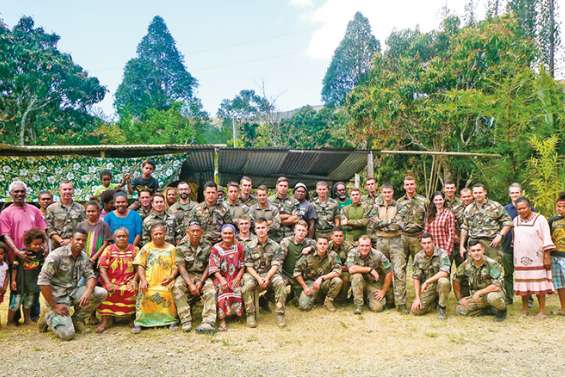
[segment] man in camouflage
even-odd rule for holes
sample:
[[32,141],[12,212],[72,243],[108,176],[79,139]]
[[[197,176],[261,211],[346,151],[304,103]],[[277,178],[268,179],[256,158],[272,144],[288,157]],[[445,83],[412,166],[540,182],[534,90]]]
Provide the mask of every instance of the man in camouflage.
[[281,222],[281,226],[279,230],[271,233],[270,237],[277,242],[279,242],[285,237],[289,237],[294,234],[293,227],[301,219],[297,213],[299,202],[288,194],[289,185],[287,177],[278,177],[276,185],[276,193],[269,198],[270,203],[278,209]]
[[424,230],[425,215],[429,201],[424,196],[417,194],[416,179],[412,176],[406,176],[404,179],[404,185],[405,195],[397,200],[398,214],[399,213],[402,232],[402,239],[406,255],[407,262],[410,256],[414,257],[416,253],[420,250],[420,236]]
[[383,253],[371,247],[371,239],[366,235],[359,237],[359,245],[350,251],[346,262],[351,276],[351,285],[353,294],[354,306],[354,314],[361,314],[364,302],[367,300],[368,306],[371,311],[378,312],[383,311],[386,303],[386,296],[392,283],[393,275],[390,262]]
[[173,294],[182,330],[188,333],[192,328],[192,310],[200,297],[203,305],[202,316],[202,323],[195,330],[200,333],[210,333],[215,331],[216,315],[216,291],[212,282],[208,277],[208,264],[211,245],[202,238],[203,233],[202,228],[197,221],[190,223],[186,232],[186,237],[183,238],[176,248],[176,264],[178,268],[179,274],[175,281],[173,288]]
[[254,222],[259,218],[266,219],[269,230],[269,236],[271,237],[277,234],[281,227],[281,221],[278,208],[269,202],[268,197],[267,187],[261,184],[256,191],[256,198],[257,202],[250,207],[249,211],[249,215]]
[[[485,255],[485,249],[482,243],[477,240],[471,240],[469,243],[469,257],[458,267],[453,280],[453,286],[455,294],[459,302],[456,308],[456,313],[465,316],[471,316],[494,311],[497,321],[503,321],[506,317],[506,308],[503,277],[504,275],[501,264]],[[470,296],[462,297],[460,286],[460,281],[462,277],[466,277],[469,282]]]
[[339,297],[338,295],[338,300],[347,301],[349,291],[351,284],[350,274],[349,273],[348,268],[345,262],[347,258],[349,252],[353,247],[352,243],[345,240],[345,238],[343,230],[339,228],[334,228],[331,235],[331,239],[329,245],[329,251],[332,252],[332,251],[336,253],[340,259],[341,263],[342,269],[340,276],[343,282],[342,288]]
[[257,238],[249,243],[246,248],[245,259],[246,273],[243,275],[242,292],[243,299],[247,316],[247,325],[252,328],[256,327],[256,317],[255,296],[264,291],[269,295],[274,295],[276,309],[276,319],[278,327],[283,327],[286,325],[285,320],[286,286],[286,282],[280,272],[284,258],[284,255],[279,245],[268,237],[269,226],[266,219],[262,218],[255,219],[255,231]]
[[307,255],[302,255],[296,264],[293,274],[295,281],[302,287],[302,291],[299,297],[298,304],[299,309],[304,310],[311,310],[315,302],[325,296],[324,305],[328,311],[333,312],[336,310],[333,302],[340,292],[343,283],[340,276],[342,268],[339,258],[335,252],[328,252],[329,242],[327,238],[319,237],[316,242],[315,252]]
[[[50,329],[62,340],[70,340],[74,338],[76,332],[81,332],[85,329],[84,320],[90,317],[99,304],[107,297],[107,290],[96,286],[96,275],[89,259],[83,251],[87,237],[86,233],[78,231],[72,235],[69,243],[50,252],[46,259],[38,278],[37,283],[47,304],[47,312],[44,320],[39,323],[40,331],[44,332]],[[69,311],[69,306],[74,306],[74,313],[71,318]],[[83,277],[86,281],[86,285],[79,286],[79,282]]]
[[85,219],[85,210],[83,206],[73,200],[74,189],[72,182],[67,181],[60,183],[60,202],[52,203],[47,209],[45,219],[47,223],[47,235],[53,242],[53,248],[55,248],[69,244],[77,225]]
[[168,214],[174,217],[175,227],[175,240],[177,244],[185,236],[190,220],[190,215],[196,203],[190,200],[190,196],[191,190],[190,185],[186,182],[180,181],[177,186],[177,190],[179,197],[178,201],[168,208]]
[[342,208],[341,219],[340,223],[345,232],[346,240],[353,242],[357,241],[360,236],[367,233],[368,217],[369,209],[361,201],[361,194],[359,188],[353,188],[350,193],[350,195],[352,202],[351,204]]
[[151,212],[152,208],[152,198],[153,194],[150,190],[146,189],[142,189],[138,194],[138,203],[136,202],[129,207],[133,209],[138,205],[140,206],[136,210],[140,216],[143,221]]
[[461,204],[461,200],[456,196],[457,189],[455,183],[449,180],[446,180],[443,185],[443,192],[445,196],[445,205],[444,203],[445,208],[451,209],[453,212],[453,209]]
[[150,240],[150,232],[151,228],[154,224],[161,223],[165,225],[166,230],[165,241],[174,245],[176,244],[176,232],[177,228],[174,217],[168,214],[165,209],[165,200],[163,195],[159,193],[153,194],[152,203],[152,210],[148,216],[142,221],[142,244],[147,244]]
[[308,230],[308,226],[306,222],[301,219],[294,228],[294,235],[289,237],[285,237],[280,243],[281,248],[284,256],[284,260],[282,268],[282,275],[290,281],[292,293],[294,298],[298,299],[301,291],[301,286],[294,280],[293,275],[296,263],[302,255],[310,253],[315,249],[316,245],[315,241],[306,237]]
[[213,182],[208,182],[204,188],[204,201],[200,203],[194,208],[191,216],[192,220],[198,221],[202,226],[204,233],[204,238],[213,245],[221,240],[221,227],[225,224],[233,224],[229,209],[225,203],[218,203],[218,192],[217,185]]
[[386,303],[388,307],[398,306],[399,311],[407,313],[406,302],[406,272],[408,260],[401,237],[401,232],[400,217],[398,213],[397,203],[394,200],[394,190],[391,184],[385,183],[381,185],[381,195],[376,201],[369,213],[369,224],[368,228],[370,237],[376,249],[384,254],[391,263],[394,274],[394,289],[387,291]]
[[243,215],[249,213],[249,207],[241,202],[240,201],[239,185],[235,182],[229,182],[227,186],[227,200],[224,200],[224,203],[228,206],[232,220],[234,225],[236,225],[238,219]]
[[252,191],[253,187],[252,180],[249,176],[243,176],[240,180],[240,189],[241,193],[239,197],[239,202],[249,207],[256,203],[256,198],[252,195]]
[[487,256],[501,263],[502,257],[501,242],[506,234],[510,231],[513,225],[510,217],[501,204],[487,198],[487,191],[483,184],[475,184],[472,189],[474,201],[465,210],[463,216],[464,217],[461,229],[460,242],[460,257],[464,258],[466,250],[465,246],[467,241],[476,240],[480,242],[484,247]]
[[375,178],[370,177],[372,178],[368,178],[365,184],[365,188],[367,192],[367,193],[362,199],[363,204],[369,208],[371,208],[376,202],[379,198],[379,196],[377,190],[377,184]]
[[246,214],[240,217],[237,222],[238,232],[236,236],[237,241],[243,243],[247,247],[248,244],[253,241],[257,238],[255,234],[251,232],[251,217]]
[[446,307],[450,290],[450,282],[449,280],[451,263],[447,252],[435,246],[431,234],[425,232],[421,238],[421,242],[422,250],[415,255],[413,266],[413,277],[415,293],[415,298],[411,308],[412,315],[422,315],[434,310],[437,305],[438,308],[438,315],[441,320],[445,320],[447,317]]
[[317,214],[317,220],[315,224],[315,237],[323,237],[327,238],[331,237],[332,232],[334,228],[339,227],[340,223],[340,209],[336,200],[329,197],[329,187],[327,182],[323,181],[316,182],[317,197],[312,202]]

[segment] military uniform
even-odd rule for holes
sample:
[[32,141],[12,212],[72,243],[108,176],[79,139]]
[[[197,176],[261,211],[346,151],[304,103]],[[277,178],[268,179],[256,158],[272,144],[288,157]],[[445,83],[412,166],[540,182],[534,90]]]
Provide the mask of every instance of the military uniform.
[[368,194],[363,196],[361,201],[362,201],[363,204],[369,208],[370,208],[374,205],[379,201],[383,199],[382,198],[380,194],[378,194],[375,192],[372,196],[369,192]]
[[293,235],[289,237],[286,237],[279,243],[284,256],[284,261],[282,267],[282,275],[287,278],[291,284],[293,295],[297,299],[299,296],[302,288],[297,284],[293,278],[293,274],[295,266],[305,247],[312,247],[313,251],[317,246],[314,240],[306,238],[300,243],[295,243]]
[[345,240],[341,245],[337,245],[332,241],[329,242],[329,247],[327,252],[332,251],[336,253],[340,259],[342,270],[340,277],[343,283],[342,288],[340,294],[338,298],[340,300],[346,301],[351,284],[350,274],[347,267],[345,263],[346,262],[349,251],[353,248],[353,244],[350,242]]
[[177,201],[176,203],[169,207],[168,211],[170,215],[177,216],[177,213],[178,214],[182,215],[180,216],[189,215],[196,204],[192,201],[187,202],[189,203],[184,203],[184,204]]
[[[301,256],[297,262],[293,274],[294,278],[302,276],[307,286],[311,288],[315,280],[321,276],[334,272],[341,273],[341,263],[338,256],[335,252],[329,252],[322,257],[317,254],[317,251],[306,255]],[[332,300],[336,298],[340,292],[343,283],[340,277],[334,277],[322,282],[319,290],[310,296],[306,295],[303,290],[299,296],[298,305],[299,309],[304,310],[310,310],[313,306],[315,302],[324,296],[328,299]]]
[[247,206],[247,207],[251,207],[253,205],[257,203],[257,202],[256,198],[252,195],[250,195],[246,198],[243,198],[241,195],[239,198],[240,203]]
[[[73,201],[70,206],[66,206],[59,202],[53,203],[47,207],[45,219],[47,223],[47,234],[50,239],[55,235],[59,235],[62,239],[67,239],[71,238],[78,224],[86,219],[84,207],[78,203]],[[56,248],[60,246],[58,243],[53,240],[53,248]]]
[[424,228],[425,222],[425,215],[429,201],[423,196],[417,194],[411,199],[409,199],[406,194],[397,200],[397,206],[402,232],[402,238],[407,260],[408,260],[411,255],[413,259],[415,255],[421,248],[419,238]]
[[150,205],[150,207],[146,208],[141,207],[137,209],[137,211],[143,221],[149,214],[150,214],[152,210]]
[[461,229],[467,232],[468,240],[478,240],[484,246],[486,255],[500,262],[502,261],[502,252],[501,245],[495,248],[489,245],[504,226],[513,226],[512,220],[501,204],[491,200],[487,200],[480,206],[474,202],[467,206],[463,215],[463,223]]
[[461,200],[457,197],[456,196],[452,199],[448,199],[446,196],[444,207],[453,210],[451,211],[455,210],[453,209],[463,204],[462,203]]
[[[471,316],[480,314],[481,310],[491,307],[497,310],[506,310],[503,275],[503,269],[500,263],[493,259],[486,256],[479,267],[476,266],[473,260],[469,258],[464,261],[457,269],[454,279],[460,281],[462,277],[466,277],[469,283],[470,292],[469,301],[469,305],[465,307],[459,304],[456,308],[456,313],[460,315],[467,315]],[[472,295],[477,291],[482,289],[493,284],[501,289],[496,292],[492,292],[482,296],[477,300],[472,299]]]
[[353,204],[342,208],[341,219],[342,224],[344,224],[344,220],[347,219],[347,224],[342,226],[343,230],[344,228],[345,238],[349,241],[357,241],[359,237],[367,233],[368,217],[369,210],[366,206],[361,203],[357,204]]
[[[280,215],[286,214],[287,215],[292,215],[297,214],[299,208],[299,204],[297,200],[291,197],[280,198],[274,195],[269,198],[269,202],[278,209]],[[277,242],[280,242],[284,237],[288,237],[294,234],[293,230],[294,226],[292,225],[285,225],[281,223],[280,227],[277,231],[270,233],[270,237]]]
[[420,292],[421,309],[419,309],[413,313],[417,315],[421,315],[429,312],[435,309],[438,304],[442,309],[446,307],[451,286],[450,285],[449,276],[451,263],[447,252],[439,248],[435,247],[432,256],[428,257],[423,249],[415,255],[413,266],[413,279],[417,280],[422,284],[427,280],[441,271],[447,273],[447,277],[443,277],[432,283],[428,287],[425,291]]
[[176,243],[176,228],[175,219],[170,215],[166,211],[160,214],[153,211],[142,221],[142,244],[145,244],[151,241],[151,236],[150,232],[152,226],[159,223],[164,224],[166,228],[165,241],[173,245],[177,244]]
[[324,202],[321,202],[319,198],[317,198],[311,202],[316,211],[317,215],[317,220],[315,226],[315,237],[325,237],[329,239],[334,228],[336,224],[335,219],[340,217],[341,213],[339,206],[336,200],[329,198]]
[[229,203],[227,200],[223,202],[227,205],[227,206],[229,210],[232,221],[233,221],[232,224],[237,225],[237,219],[239,219],[242,215],[250,213],[249,212],[250,208],[246,205],[240,202],[239,201],[234,204]]
[[[461,239],[460,238],[461,230],[464,220],[464,213],[466,206],[463,202],[459,201],[459,203],[454,205],[452,209],[455,219],[455,228],[457,240]],[[457,246],[452,255],[452,257],[457,267],[462,263],[464,259],[460,255]]]
[[[272,277],[267,288],[267,295],[274,295],[277,314],[284,314],[287,294],[286,289],[286,282],[280,272],[284,258],[284,255],[279,245],[274,241],[269,239],[263,244],[256,239],[247,245],[245,255],[245,266],[253,268],[263,279],[274,265],[277,267],[277,271]],[[242,294],[246,312],[248,316],[256,314],[254,295],[259,294],[262,290],[257,281],[250,273],[247,272],[243,275]]]
[[231,224],[233,223],[228,206],[224,203],[217,203],[209,208],[205,201],[196,205],[191,214],[191,219],[199,222],[204,232],[204,238],[213,245],[221,240],[221,227],[225,224]]
[[193,246],[188,238],[184,238],[176,247],[176,266],[184,265],[185,268],[194,284],[202,283],[202,291],[200,296],[193,296],[184,278],[180,274],[176,279],[173,288],[173,294],[179,318],[182,326],[187,327],[191,327],[192,318],[191,309],[200,297],[203,305],[202,318],[202,322],[214,326],[216,321],[216,291],[213,282],[209,278],[203,283],[201,279],[204,272],[208,267],[211,245],[203,239],[197,246]]
[[374,296],[375,292],[383,287],[385,277],[387,273],[391,272],[391,264],[387,257],[381,252],[372,248],[369,254],[364,258],[358,248],[353,248],[349,253],[347,259],[346,264],[349,269],[353,266],[369,267],[375,270],[379,275],[379,280],[375,281],[373,276],[369,273],[355,273],[351,274],[351,284],[354,303],[356,307],[362,307],[366,298],[370,311],[379,312],[383,310],[386,303],[386,297],[380,301],[376,300]]
[[99,304],[107,297],[107,291],[100,287],[95,287],[90,299],[87,305],[83,307],[79,306],[80,299],[86,290],[86,286],[79,286],[79,281],[83,278],[87,280],[96,278],[92,265],[89,259],[83,251],[77,258],[73,257],[71,251],[71,244],[56,249],[50,252],[46,259],[38,278],[37,284],[40,286],[50,286],[52,290],[53,300],[58,304],[75,307],[75,311],[72,317],[68,316],[62,316],[54,312],[52,308],[48,305],[46,316],[45,318],[48,326],[58,337],[64,340],[69,340],[73,338],[75,334],[75,328],[72,321],[83,321],[91,315]]
[[261,208],[258,202],[250,207],[249,212],[250,216],[254,222],[258,219],[263,218],[268,221],[271,221],[271,225],[269,227],[269,237],[278,234],[281,227],[279,211],[277,207],[276,207],[269,202],[266,208]]
[[251,233],[249,234],[249,238],[245,239],[243,239],[242,240],[240,232],[236,236],[237,241],[244,244],[245,248],[246,247],[252,242],[257,239],[257,236],[255,234]]
[[190,200],[188,203],[182,204],[179,202],[177,202],[170,207],[168,211],[170,215],[174,216],[175,238],[176,243],[180,242],[182,238],[184,238],[186,234],[187,229],[190,222],[190,218],[192,211],[196,204]]

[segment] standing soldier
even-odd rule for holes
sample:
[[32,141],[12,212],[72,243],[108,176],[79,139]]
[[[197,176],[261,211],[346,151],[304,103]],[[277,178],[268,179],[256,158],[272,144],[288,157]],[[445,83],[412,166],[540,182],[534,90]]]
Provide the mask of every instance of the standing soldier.
[[217,185],[213,182],[208,182],[204,188],[204,201],[200,203],[193,209],[191,217],[194,220],[198,221],[202,226],[204,233],[204,238],[213,245],[221,240],[221,229],[224,224],[232,224],[233,222],[227,204],[218,202],[218,190]]
[[247,318],[247,325],[252,328],[256,328],[256,310],[254,296],[264,291],[274,296],[276,307],[276,319],[278,327],[283,327],[287,324],[285,323],[286,283],[280,272],[284,258],[284,255],[279,245],[268,237],[268,233],[269,229],[267,221],[263,218],[259,218],[255,220],[255,231],[257,238],[249,243],[246,249],[245,260],[246,272],[243,277],[242,290],[242,294],[246,310]]
[[269,236],[271,237],[277,234],[281,226],[280,222],[281,222],[278,208],[273,205],[269,202],[268,197],[267,187],[261,184],[256,191],[256,196],[257,202],[250,207],[249,211],[249,215],[253,221],[262,218],[266,220],[269,228]]
[[318,195],[316,199],[312,202],[317,214],[317,220],[315,226],[315,236],[329,238],[331,235],[334,228],[339,227],[340,223],[340,210],[337,201],[329,197],[329,187],[327,182],[323,181],[316,182],[316,191]]
[[345,240],[345,238],[343,230],[339,228],[334,228],[331,235],[331,239],[329,245],[329,251],[332,251],[336,253],[340,259],[342,268],[342,271],[340,277],[343,282],[341,292],[338,298],[339,300],[346,301],[351,283],[350,276],[346,262],[349,251],[354,247],[350,242]]
[[361,196],[359,188],[353,188],[350,193],[352,203],[349,205],[342,208],[341,220],[341,224],[345,231],[347,241],[357,241],[360,236],[367,233],[368,215],[369,210],[361,201]]
[[176,244],[185,236],[190,220],[191,213],[196,204],[190,200],[191,189],[188,183],[183,181],[180,181],[177,186],[177,190],[179,195],[179,200],[169,208],[168,213],[174,217],[175,224]]
[[443,320],[447,319],[446,305],[448,300],[450,289],[449,275],[451,262],[446,251],[435,246],[433,240],[432,235],[428,233],[423,233],[421,240],[422,250],[415,255],[414,262],[413,275],[415,294],[415,298],[411,308],[412,315],[422,315],[432,311],[437,305],[439,319]]
[[234,225],[236,225],[238,220],[243,214],[247,214],[249,211],[249,207],[241,202],[240,203],[239,189],[239,185],[235,182],[229,182],[227,186],[227,200],[224,200],[224,203],[228,206],[231,217]]
[[[139,208],[136,209],[143,221],[150,213],[152,208],[152,198],[153,194],[150,190],[146,189],[142,189],[138,194],[139,204]],[[136,208],[137,203],[135,203],[129,208]]]
[[410,256],[414,257],[416,253],[420,250],[420,236],[423,231],[425,223],[425,215],[429,201],[423,196],[416,193],[416,179],[412,176],[405,176],[404,181],[404,185],[405,195],[397,200],[398,212],[401,221],[402,235],[402,239],[406,255],[407,262]]
[[[469,243],[469,258],[464,261],[457,269],[453,282],[453,288],[459,303],[455,310],[457,314],[465,316],[471,316],[481,314],[481,312],[490,312],[490,309],[494,309],[497,321],[503,321],[507,314],[503,284],[503,270],[501,265],[497,261],[486,256],[483,244],[477,240],[471,240]],[[460,287],[460,278],[465,277],[469,282],[470,296],[462,297]]]
[[240,180],[240,187],[241,193],[239,197],[239,202],[249,207],[256,203],[256,199],[252,194],[252,187],[253,187],[251,178],[247,176],[243,176]]
[[299,297],[299,309],[304,310],[312,310],[313,304],[325,295],[324,305],[328,311],[332,312],[337,311],[333,302],[340,292],[343,283],[339,276],[342,270],[339,258],[335,252],[328,252],[329,243],[327,238],[319,237],[316,243],[316,251],[307,255],[302,255],[296,264],[293,274],[294,280],[302,287],[302,291]]
[[289,186],[287,177],[278,177],[276,185],[276,193],[268,199],[278,209],[281,222],[281,228],[277,231],[272,231],[271,238],[277,242],[280,242],[284,237],[288,237],[294,234],[293,230],[294,226],[301,218],[296,213],[298,209],[298,202],[293,198],[288,195],[288,188]]
[[176,264],[179,271],[179,275],[176,279],[173,288],[173,293],[182,330],[188,333],[192,328],[192,317],[191,310],[194,306],[200,297],[203,303],[202,322],[196,329],[197,333],[210,333],[215,331],[216,315],[216,291],[212,282],[208,277],[208,264],[211,245],[202,238],[203,232],[199,222],[193,221],[189,225],[186,231],[186,237],[180,242],[176,248]]
[[512,220],[500,203],[488,199],[486,187],[481,184],[475,184],[472,189],[474,201],[464,210],[464,220],[461,231],[460,242],[460,256],[464,259],[466,242],[472,240],[476,240],[482,244],[485,250],[487,256],[501,263],[502,259],[501,242],[504,237],[512,228]]
[[370,208],[375,204],[379,197],[378,193],[377,192],[377,186],[375,178],[368,178],[365,184],[365,188],[367,192],[367,195],[363,197],[362,201],[364,205],[365,205],[369,208]]
[[176,226],[174,217],[168,214],[165,209],[165,200],[163,195],[159,193],[153,194],[152,205],[152,209],[149,215],[143,220],[142,227],[142,244],[147,244],[150,240],[150,232],[151,228],[154,224],[161,223],[165,226],[166,230],[165,241],[173,245],[176,245]]
[[74,191],[73,184],[69,181],[65,181],[60,184],[60,202],[53,203],[48,207],[45,219],[47,224],[47,235],[53,242],[53,249],[69,244],[77,225],[85,219],[85,210],[83,206],[78,203],[74,202],[73,197]]
[[357,248],[354,248],[349,252],[346,264],[351,275],[351,281],[355,309],[353,313],[358,315],[362,313],[363,305],[366,299],[370,310],[376,312],[383,311],[386,303],[386,297],[392,283],[393,275],[390,262],[383,253],[371,247],[371,240],[366,234],[359,238],[359,244]]
[[444,203],[445,208],[451,209],[453,212],[455,207],[459,206],[461,204],[461,200],[456,196],[456,191],[457,191],[455,183],[447,179],[444,183],[443,188],[443,192],[445,196],[445,205]]

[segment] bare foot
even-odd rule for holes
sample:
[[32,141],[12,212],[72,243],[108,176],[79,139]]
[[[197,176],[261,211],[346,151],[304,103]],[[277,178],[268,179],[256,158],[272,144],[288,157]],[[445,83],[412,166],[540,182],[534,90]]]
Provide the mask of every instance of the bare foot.
[[32,324],[31,323],[31,321],[29,320],[25,320],[23,324],[25,326]]
[[219,323],[218,327],[218,331],[224,332],[227,331],[227,328],[225,320],[221,320]]
[[565,316],[565,309],[561,309],[556,312],[554,313],[557,315],[561,316]]
[[537,319],[541,320],[546,319],[546,314],[542,312],[540,312],[534,317]]
[[110,323],[109,319],[105,318],[103,318],[100,323],[96,328],[96,333],[102,333],[107,329],[110,327]]
[[521,311],[521,315],[524,316],[524,317],[529,315],[528,309],[522,309]]

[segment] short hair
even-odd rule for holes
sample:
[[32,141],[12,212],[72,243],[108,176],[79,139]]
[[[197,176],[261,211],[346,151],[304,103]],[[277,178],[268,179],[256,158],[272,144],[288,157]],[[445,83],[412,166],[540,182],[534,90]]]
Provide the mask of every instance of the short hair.
[[75,228],[75,229],[72,234],[73,238],[74,236],[74,235],[78,233],[79,234],[81,234],[87,237],[88,236],[88,232],[86,230],[79,228]]
[[144,188],[144,189],[139,190],[138,194],[139,196],[143,193],[146,192],[150,194],[150,196],[152,196],[155,194],[149,189]]
[[89,206],[94,206],[99,210],[100,208],[99,203],[97,201],[93,200],[89,200],[89,202],[88,200],[85,206],[85,208]]
[[318,235],[320,236],[316,236],[316,241],[317,241],[321,239],[323,239],[329,242],[329,237],[328,237],[324,235]]
[[361,235],[358,240],[358,241],[365,240],[369,240],[371,243],[371,238],[367,235]]
[[322,180],[316,183],[316,188],[319,187],[324,187],[328,188],[329,186],[327,182]]
[[341,232],[343,233],[345,231],[340,227],[335,227],[332,229],[332,233]]
[[236,187],[239,191],[239,184],[234,181],[230,181],[227,185],[228,189],[230,187]]
[[409,181],[416,181],[416,177],[412,174],[406,174],[403,179],[404,181],[408,180]]
[[28,191],[28,187],[27,186],[23,181],[19,180],[16,180],[10,183],[8,191],[11,192],[12,192],[15,187],[15,186],[19,185],[23,186],[25,191],[27,192]]
[[460,191],[460,194],[466,192],[472,193],[472,190],[471,189],[467,187],[463,187]]
[[243,214],[238,217],[238,221],[241,220],[251,221],[251,217],[247,214]]
[[480,241],[476,239],[473,239],[468,242],[468,247],[472,247],[478,245],[480,245],[484,250],[484,247]]
[[354,191],[360,192],[360,189],[358,187],[353,187],[350,191],[350,193],[356,192]]
[[455,182],[449,179],[447,179],[446,181],[445,179],[443,186],[450,185],[455,185]]
[[142,167],[144,167],[146,165],[151,165],[155,171],[156,167],[156,163],[153,161],[155,160],[147,159],[142,162]]
[[561,201],[565,201],[565,192],[560,192],[558,197],[556,201],[557,202]]
[[267,192],[268,190],[267,186],[263,184],[259,186],[256,189],[256,191],[263,191]]
[[261,218],[258,218],[254,221],[256,226],[258,224],[261,223],[266,223],[269,221],[263,217],[259,217]]
[[390,189],[394,190],[394,189],[393,185],[387,182],[388,183],[383,183],[381,186],[381,192],[384,189]]
[[509,191],[514,188],[519,190],[520,192],[522,191],[522,187],[520,183],[515,182],[511,184],[510,184],[508,188],[508,192]]
[[40,229],[36,228],[32,228],[25,232],[23,236],[24,244],[27,246],[29,246],[33,240],[40,239],[44,242],[46,241],[46,236],[44,232]]
[[368,177],[365,182],[366,183],[367,183],[372,180],[373,181],[377,182],[375,181],[377,180],[373,177]]
[[99,198],[102,203],[108,203],[112,201],[113,200],[116,193],[116,191],[114,190],[106,190],[100,194]]
[[158,192],[158,193],[153,194],[152,201],[157,197],[159,197],[164,200],[165,200],[165,198],[163,194]]
[[251,183],[252,183],[252,179],[250,177],[246,176],[242,176],[240,179],[240,184],[244,183],[243,182],[243,181],[247,181]]
[[121,227],[120,227],[114,230],[113,235],[115,235],[118,231],[122,231],[126,233],[129,237],[129,232],[128,228],[127,228],[123,226]]
[[520,203],[526,203],[529,207],[530,205],[530,201],[526,197],[522,196],[520,197],[516,200],[515,205],[518,205]]
[[161,222],[156,222],[158,223],[154,223],[150,228],[150,234],[153,233],[154,230],[158,228],[161,228],[166,229],[166,227],[165,223]]
[[[119,197],[123,197],[127,199],[127,193],[123,191],[119,190],[121,191],[118,191],[114,192],[113,197],[114,200],[118,198]],[[100,196],[102,197],[102,196],[104,193]]]
[[305,227],[307,230],[308,228],[308,223],[304,220],[300,220],[294,225],[297,226],[299,225]]
[[433,240],[433,236],[432,234],[428,232],[424,232],[421,236],[421,239],[428,238]]
[[100,171],[99,176],[101,178],[107,176],[111,177],[113,176],[111,170],[107,169],[104,169]]
[[39,192],[38,197],[39,198],[43,195],[48,195],[52,198],[53,198],[53,194],[49,191],[45,190]]
[[208,181],[204,186],[204,190],[206,190],[208,188],[214,188],[217,192],[218,188],[218,187],[215,182],[211,181]]
[[287,182],[288,184],[288,178],[287,178],[283,176],[282,176],[278,178],[276,182],[278,185],[281,182]]
[[68,184],[69,184],[74,187],[74,186],[71,180],[65,179],[60,182],[59,188],[61,188],[63,185]]
[[486,191],[486,188],[484,184],[480,183],[477,183],[473,185],[472,188],[473,189],[477,188],[481,188]]

